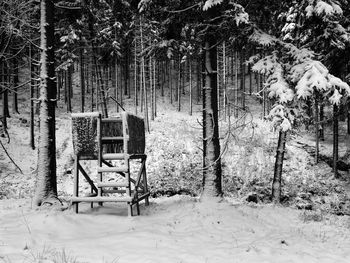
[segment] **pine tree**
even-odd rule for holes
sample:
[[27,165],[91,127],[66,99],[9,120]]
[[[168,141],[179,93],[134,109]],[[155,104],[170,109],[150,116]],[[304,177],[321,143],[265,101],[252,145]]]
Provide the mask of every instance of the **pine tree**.
[[56,145],[55,122],[55,103],[56,89],[55,78],[54,55],[54,6],[52,0],[41,0],[41,14],[40,29],[41,37],[40,76],[40,95],[39,99],[40,105],[40,114],[39,118],[40,126],[40,137],[38,145],[38,163],[35,193],[35,204],[39,206],[45,204],[54,204],[58,202],[57,193],[56,166]]

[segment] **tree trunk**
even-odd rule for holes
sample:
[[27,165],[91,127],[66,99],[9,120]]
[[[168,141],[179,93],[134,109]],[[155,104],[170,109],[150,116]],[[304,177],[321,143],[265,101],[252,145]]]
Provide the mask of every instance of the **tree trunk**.
[[34,64],[33,59],[34,59],[33,52],[33,47],[30,43],[29,50],[29,57],[30,77],[30,145],[33,150],[35,149],[35,141],[34,128],[35,124],[34,121],[34,116],[35,112],[34,111],[34,103],[33,98],[34,100],[34,92],[35,82],[34,78],[35,78]]
[[189,113],[192,117],[193,110],[192,93],[192,61],[190,58],[189,63],[189,95],[190,109]]
[[[94,111],[95,107],[94,106],[94,93],[96,89],[95,87],[94,89],[94,72],[93,68],[94,66],[93,53],[92,55],[93,50],[91,50],[91,54],[89,54],[89,63],[88,67],[89,71],[88,80],[90,83],[89,85],[91,89],[91,111]],[[96,107],[97,109],[97,104]]]
[[7,122],[6,118],[9,118],[10,116],[9,112],[9,108],[8,93],[9,95],[8,89],[10,86],[9,78],[10,78],[9,74],[9,70],[7,65],[8,64],[4,63],[2,65],[2,77],[4,88],[4,90],[2,94],[3,104],[3,116],[4,122],[6,125],[7,128]]
[[55,119],[55,102],[54,102],[56,90],[55,76],[54,57],[54,6],[52,1],[48,0],[41,0],[41,16],[40,27],[41,37],[40,80],[40,95],[39,99],[40,103],[40,137],[38,145],[38,163],[35,193],[35,204],[39,206],[47,203],[52,204],[58,202],[57,193],[56,168],[56,152]]
[[238,51],[236,50],[234,51],[235,57],[234,62],[235,60],[234,68],[235,66],[235,72],[234,77],[235,81],[234,84],[235,82],[234,88],[235,86],[234,95],[234,115],[236,119],[238,116],[238,107],[239,101],[238,97],[239,89],[238,72],[239,66],[238,55]]
[[18,100],[17,87],[19,83],[19,73],[18,62],[17,58],[14,58],[13,69],[13,86],[14,86],[13,90],[13,94],[12,99],[13,97],[12,106],[12,113],[19,113],[18,108]]
[[128,98],[132,97],[130,96],[130,92],[129,85],[130,87],[129,78],[129,54],[130,50],[129,47],[127,47],[125,52],[126,52],[125,58],[124,69],[124,95],[129,97]]
[[197,80],[196,84],[197,90],[197,103],[199,103],[201,99],[201,93],[202,87],[201,83],[202,78],[201,65],[202,63],[200,58],[198,56],[197,63]]
[[181,80],[182,76],[181,71],[182,66],[181,65],[181,59],[179,55],[178,64],[178,71],[177,88],[177,111],[181,111],[181,85],[182,81]]
[[276,203],[280,203],[281,199],[281,180],[282,176],[283,162],[285,150],[287,131],[282,131],[282,129],[279,133],[279,136],[277,150],[275,164],[273,181],[272,188],[272,201]]
[[154,91],[153,87],[154,83],[153,80],[153,64],[152,57],[150,57],[149,60],[149,76],[150,84],[151,106],[151,120],[154,120]]
[[244,65],[245,57],[245,51],[246,50],[242,49],[241,54],[241,62],[240,60],[241,68],[241,89],[242,107],[244,111],[246,107],[245,96],[246,89],[245,72],[245,63]]
[[221,169],[220,144],[219,139],[218,117],[217,86],[217,71],[216,73],[217,60],[216,62],[217,54],[216,40],[213,36],[209,36],[205,43],[203,79],[204,79],[203,88],[203,136],[204,134],[203,143],[203,190],[201,199],[217,197],[221,198],[222,194]]
[[315,137],[316,141],[315,148],[315,163],[317,164],[319,161],[319,134],[320,130],[319,126],[319,110],[318,101],[316,97],[315,102]]
[[338,113],[339,109],[337,105],[334,105],[333,108],[333,169],[334,177],[337,178],[338,178],[338,169],[337,165],[339,157],[338,149],[338,145],[339,135],[338,137],[339,124]]
[[350,134],[350,101],[348,98],[347,101],[347,134]]
[[325,138],[324,137],[325,128],[324,117],[324,107],[323,103],[321,103],[320,108],[320,121],[321,125],[320,134],[320,140],[324,141]]
[[169,78],[170,94],[170,101],[171,105],[173,102],[173,74],[172,76],[173,71],[172,68],[173,70],[172,64],[173,66],[173,63],[171,59],[169,62]]
[[84,49],[80,48],[80,79],[81,97],[81,112],[84,112],[85,104],[85,78],[84,71],[83,54],[83,50]]
[[71,104],[72,98],[72,73],[71,66],[72,68],[71,64],[68,68],[66,74],[67,72],[67,112],[71,113],[72,111],[72,102]]
[[[158,81],[157,83],[156,72],[156,61],[154,57],[153,62],[153,79],[154,89],[153,93],[154,99],[153,97],[154,108],[153,106],[154,110],[154,117],[157,117],[157,94],[156,89],[157,85]],[[158,77],[159,75],[159,70],[158,72]]]
[[135,44],[134,53],[135,51],[134,58],[134,101],[135,111],[135,115],[137,115],[138,111],[137,109],[138,105],[138,93],[137,82],[138,72],[137,67],[138,69],[137,62],[137,54],[136,56],[137,48],[137,42],[135,38]]

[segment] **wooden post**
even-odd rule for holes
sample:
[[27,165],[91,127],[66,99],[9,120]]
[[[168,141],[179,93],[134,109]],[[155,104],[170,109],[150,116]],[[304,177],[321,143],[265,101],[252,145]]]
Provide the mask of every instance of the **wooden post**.
[[[74,182],[73,195],[74,197],[78,197],[79,195],[79,167],[78,169],[79,163],[79,159],[78,155],[75,155],[74,160]],[[78,202],[74,204],[74,208],[76,213],[78,213],[78,208],[79,204]]]

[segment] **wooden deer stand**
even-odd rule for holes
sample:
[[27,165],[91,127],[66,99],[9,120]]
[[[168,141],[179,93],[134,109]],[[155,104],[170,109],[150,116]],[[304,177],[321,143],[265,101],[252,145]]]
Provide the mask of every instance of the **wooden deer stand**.
[[[124,112],[117,117],[107,118],[103,119],[99,112],[79,113],[72,114],[72,123],[73,145],[75,157],[74,174],[74,192],[71,201],[75,208],[77,214],[79,202],[91,202],[91,208],[96,201],[100,206],[105,202],[126,202],[129,216],[133,216],[133,206],[136,205],[138,216],[140,213],[139,202],[145,198],[145,204],[148,205],[149,191],[147,186],[146,167],[146,155],[144,154],[145,144],[145,132],[143,119],[128,113]],[[97,169],[98,175],[98,179],[92,180],[79,162],[83,160],[98,160],[98,165]],[[91,187],[91,193],[84,196],[79,196],[79,175],[82,174]],[[131,177],[130,164],[130,160],[140,160],[140,167],[136,176]],[[105,173],[114,174],[115,181],[106,180]]]

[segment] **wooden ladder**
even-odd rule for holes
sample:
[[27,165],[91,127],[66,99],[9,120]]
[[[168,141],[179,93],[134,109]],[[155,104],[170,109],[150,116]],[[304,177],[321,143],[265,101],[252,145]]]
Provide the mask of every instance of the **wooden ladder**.
[[[128,120],[129,116],[126,112],[119,117],[102,119],[100,113],[97,118],[96,129],[96,136],[95,140],[97,144],[97,150],[95,158],[98,162],[97,173],[98,171],[98,181],[94,182],[87,174],[82,167],[79,162],[83,156],[77,152],[75,157],[74,182],[75,189],[71,201],[75,206],[76,213],[78,213],[78,204],[81,202],[90,202],[92,208],[94,203],[101,205],[105,202],[126,202],[129,216],[133,216],[133,206],[136,205],[137,215],[140,214],[139,202],[144,199],[145,205],[149,205],[148,199],[150,194],[147,186],[146,165],[146,155],[142,153],[138,154],[130,154],[130,148],[133,144],[129,141],[133,139],[129,134]],[[91,187],[91,193],[87,196],[82,197],[78,196],[79,184],[79,172],[81,172]],[[130,160],[140,160],[140,167],[135,179],[131,177],[130,170]],[[108,134],[109,125],[120,126],[122,134],[112,135]],[[105,181],[106,178],[105,173],[113,173],[117,179],[119,175],[123,180],[122,182],[118,181]],[[90,116],[86,114],[72,114],[72,119],[86,116]],[[107,146],[114,146],[111,152],[106,152]],[[119,196],[106,196],[111,194],[119,194]],[[120,145],[123,149],[117,149]]]

